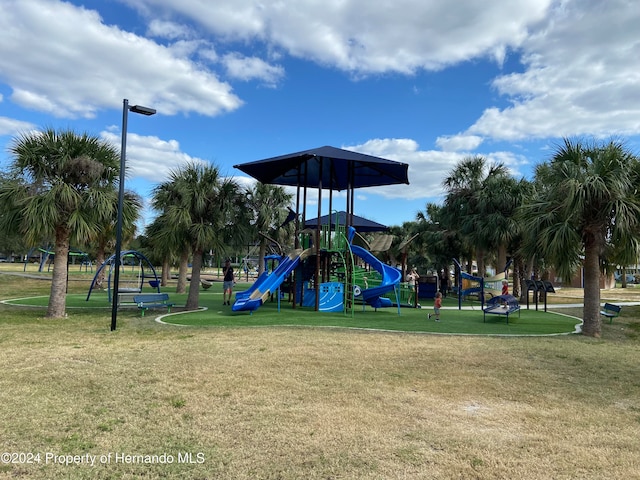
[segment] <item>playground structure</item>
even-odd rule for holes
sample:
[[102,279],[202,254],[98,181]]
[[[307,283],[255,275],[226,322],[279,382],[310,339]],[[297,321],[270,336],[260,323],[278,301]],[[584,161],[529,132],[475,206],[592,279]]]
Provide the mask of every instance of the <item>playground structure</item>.
[[[320,263],[323,267],[319,288],[315,288],[316,247],[311,246],[311,231],[304,234],[307,238],[301,241],[308,247],[294,250],[287,256],[281,258],[277,267],[260,275],[248,290],[236,293],[236,300],[232,307],[233,311],[255,311],[275,294],[280,308],[280,302],[283,295],[281,289],[283,283],[302,307],[315,307],[317,294],[318,312],[344,312],[353,314],[356,303],[372,306],[374,309],[397,306],[400,313],[398,290],[402,275],[399,269],[386,265],[364,248],[352,243],[356,231],[354,227],[348,227],[346,237],[344,233],[346,227],[337,223],[330,227],[326,225],[322,227],[320,250]],[[356,258],[366,263],[376,275],[356,267]],[[385,295],[395,295],[395,303]]]
[[[254,243],[256,244],[250,245],[246,255],[241,260],[240,265],[241,273],[245,274],[248,281],[249,276],[256,276],[258,263],[259,261],[257,253],[261,243]],[[267,270],[267,260],[280,260],[284,255],[284,250],[280,244],[274,239],[262,232],[258,232],[260,236],[267,240],[266,247],[267,254],[265,257],[265,261],[264,270]]]
[[527,309],[529,309],[529,292],[532,292],[535,303],[535,310],[538,311],[538,303],[540,296],[544,297],[544,311],[547,312],[547,299],[548,293],[555,293],[555,290],[551,282],[547,281],[537,280],[530,279],[532,280],[525,280],[525,284],[527,299],[526,301]]
[[463,298],[467,296],[476,295],[481,303],[481,306],[484,310],[485,301],[486,297],[494,298],[502,295],[501,285],[504,280],[508,280],[508,270],[510,263],[508,263],[502,273],[489,277],[482,277],[473,275],[463,271],[460,263],[454,257],[453,261],[456,267],[456,277],[458,280],[457,290],[458,294],[458,303],[459,309],[462,309],[462,304]]
[[[145,281],[148,281],[150,287],[160,293],[160,281],[154,268],[150,261],[140,252],[132,250],[121,251],[120,266],[120,273],[119,286],[117,294],[121,297],[120,300],[128,299],[130,297],[132,302],[134,295],[142,292]],[[113,298],[112,289],[112,273],[114,272],[115,260],[115,254],[112,255],[98,268],[90,286],[86,300],[88,301],[94,288],[104,269],[108,267],[107,288],[108,300],[111,304]]]
[[[257,285],[253,290],[241,293],[233,307],[235,311],[247,310],[253,312],[277,289],[280,302],[280,286],[289,278],[290,291],[293,297],[292,306],[313,306],[316,311],[336,311],[340,309],[353,315],[356,299],[375,308],[394,305],[390,299],[384,299],[383,295],[395,291],[397,300],[401,273],[382,263],[370,252],[352,243],[355,230],[346,229],[353,226],[354,189],[365,187],[400,184],[408,184],[408,164],[327,146],[233,166],[263,183],[297,187],[296,211],[290,217],[296,221],[295,248],[271,275],[271,279],[260,277],[256,280]],[[315,229],[306,223],[307,188],[317,188],[317,202],[318,208]],[[332,206],[333,191],[346,191],[345,223],[340,224]],[[329,215],[332,221],[321,224],[323,196],[325,190],[329,191]],[[373,274],[365,276],[355,265],[359,254],[361,261],[367,262],[375,272],[376,280]]]
[[457,259],[453,258],[456,269],[456,273],[457,285],[455,286],[458,296],[458,305],[459,309],[462,309],[462,304],[463,298],[473,295],[476,295],[484,308],[484,277],[475,276],[463,271],[461,266]]
[[[510,314],[516,311],[519,313],[520,306],[517,299],[511,295],[504,295],[498,286],[508,279],[508,270],[510,262],[506,266],[503,273],[490,277],[485,278],[472,275],[462,271],[461,265],[457,260],[453,259],[456,266],[459,282],[458,289],[459,309],[462,309],[462,299],[466,296],[477,294],[486,318],[486,314],[499,314],[506,315],[508,324]],[[544,311],[547,312],[547,298],[549,293],[556,293],[552,282],[532,279],[524,281],[524,292],[526,296],[526,309],[530,308],[529,293],[532,292],[536,311],[538,310],[538,303],[540,298],[544,298]],[[485,306],[486,297],[489,297]]]
[[[39,262],[38,272],[43,272],[44,265],[47,265],[47,271],[50,270],[55,253],[50,247],[39,248],[31,248],[24,259],[24,266],[23,271],[26,272],[30,259],[35,257],[34,252],[39,252]],[[93,271],[93,267],[88,254],[85,252],[70,248],[68,256],[69,262],[75,264],[76,259],[80,260],[80,272],[84,267],[86,272],[89,270]]]
[[486,322],[486,315],[491,314],[501,316],[505,316],[507,324],[509,323],[509,316],[515,312],[518,312],[518,316],[520,316],[520,306],[518,301],[514,296],[506,294],[508,295],[501,295],[495,296],[488,300],[485,308],[483,308],[483,312],[484,316],[483,321]]

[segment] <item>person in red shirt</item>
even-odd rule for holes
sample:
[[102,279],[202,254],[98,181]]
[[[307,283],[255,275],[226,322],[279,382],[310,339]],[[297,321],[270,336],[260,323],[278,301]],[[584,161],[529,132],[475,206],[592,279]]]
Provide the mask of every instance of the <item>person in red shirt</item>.
[[438,322],[440,321],[440,311],[442,304],[442,296],[441,292],[437,292],[435,295],[434,302],[434,312],[433,314],[429,313],[428,316],[429,320],[434,314],[435,316],[435,321]]
[[508,295],[508,282],[506,279],[502,281],[502,288],[501,295]]

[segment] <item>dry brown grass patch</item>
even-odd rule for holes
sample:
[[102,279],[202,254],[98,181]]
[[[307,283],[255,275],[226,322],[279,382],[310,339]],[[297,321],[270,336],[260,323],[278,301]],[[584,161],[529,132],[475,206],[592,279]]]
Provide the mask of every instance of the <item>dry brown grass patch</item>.
[[61,325],[44,339],[33,330],[1,349],[0,401],[6,414],[0,422],[3,449],[103,454],[107,452],[148,453],[205,452],[206,462],[201,465],[110,465],[93,471],[82,467],[61,467],[5,469],[5,474],[27,473],[31,478],[127,478],[143,473],[149,478],[444,478],[631,478],[640,458],[639,424],[640,414],[638,370],[640,359],[637,349],[622,345],[612,349],[602,342],[580,339],[494,339],[344,332],[311,329],[191,330],[164,329],[139,333],[124,330],[115,335],[67,331]]
[[[100,466],[0,465],[0,478],[73,478],[386,479],[575,479],[636,478],[640,467],[640,350],[635,339],[611,333],[635,324],[634,309],[624,307],[630,316],[611,326],[605,325],[603,341],[580,337],[538,338],[493,338],[377,333],[305,328],[182,328],[156,325],[148,318],[123,319],[116,333],[108,333],[109,311],[57,321],[43,320],[20,314],[10,321],[0,320],[0,450],[102,455],[107,453],[148,454],[202,452],[206,460],[201,464],[139,465],[111,464]],[[10,309],[0,305],[0,315]]]

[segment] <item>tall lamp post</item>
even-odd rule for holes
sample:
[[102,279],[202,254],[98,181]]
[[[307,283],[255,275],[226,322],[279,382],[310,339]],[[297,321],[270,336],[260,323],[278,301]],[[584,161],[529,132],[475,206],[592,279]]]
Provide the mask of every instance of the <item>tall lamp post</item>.
[[123,106],[122,132],[121,143],[121,149],[119,179],[119,188],[117,218],[116,231],[115,259],[115,266],[114,283],[112,301],[112,308],[111,331],[115,331],[117,322],[118,299],[119,285],[119,277],[121,265],[121,259],[123,216],[124,189],[126,151],[127,129],[128,111],[148,116],[154,115],[157,111],[154,109],[137,105],[129,106],[128,99],[123,99]]

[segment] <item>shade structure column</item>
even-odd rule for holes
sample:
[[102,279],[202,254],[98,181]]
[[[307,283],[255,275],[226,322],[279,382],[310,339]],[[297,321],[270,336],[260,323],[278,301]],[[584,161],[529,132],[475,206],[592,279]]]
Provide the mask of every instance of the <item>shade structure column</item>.
[[315,234],[315,241],[316,263],[314,287],[315,291],[315,311],[319,311],[319,301],[320,287],[319,285],[321,264],[320,253],[320,220],[322,204],[322,189],[323,161],[323,157],[319,157],[319,171],[318,194],[318,223]]

